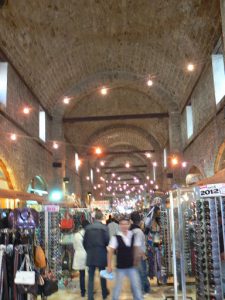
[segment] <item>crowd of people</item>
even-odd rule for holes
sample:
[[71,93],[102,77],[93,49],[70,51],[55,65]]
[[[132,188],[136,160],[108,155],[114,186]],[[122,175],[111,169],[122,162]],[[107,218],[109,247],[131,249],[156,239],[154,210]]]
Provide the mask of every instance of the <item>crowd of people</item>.
[[[135,300],[142,300],[146,294],[150,293],[150,284],[147,273],[146,256],[146,240],[141,216],[138,212],[134,211],[130,216],[122,215],[115,219],[111,214],[105,224],[102,223],[104,215],[101,210],[95,210],[94,222],[90,224],[86,221],[82,222],[82,227],[74,236],[73,241],[75,253],[73,265],[73,269],[80,271],[80,288],[82,297],[88,296],[88,300],[94,300],[94,281],[96,268],[100,271],[106,270],[109,275],[115,270],[115,283],[112,295],[112,300],[118,300],[120,295],[124,277],[129,278],[132,293]],[[110,293],[107,287],[107,282],[104,277],[100,277],[102,296],[103,299],[107,299]],[[85,270],[88,266],[88,285],[86,294],[85,277]]]

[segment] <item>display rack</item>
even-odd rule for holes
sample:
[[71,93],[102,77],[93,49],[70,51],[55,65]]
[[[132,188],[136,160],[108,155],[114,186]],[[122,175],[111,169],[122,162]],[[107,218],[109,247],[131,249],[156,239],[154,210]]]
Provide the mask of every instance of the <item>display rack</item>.
[[196,203],[197,211],[196,234],[196,263],[198,267],[198,271],[196,273],[197,295],[197,300],[205,299],[208,300],[219,300],[224,299],[225,290],[223,286],[225,282],[223,283],[225,279],[223,274],[224,264],[224,260],[221,262],[221,256],[224,252],[224,245],[225,241],[224,236],[225,221],[224,217],[225,199],[225,184],[208,184],[210,185],[200,186],[199,191],[199,198]]
[[[189,299],[193,299],[193,294],[195,294],[195,279],[189,271],[194,268],[193,261],[188,253],[188,250],[191,254],[191,245],[189,241],[191,232],[190,231],[190,226],[193,226],[193,221],[190,217],[194,212],[193,208],[196,201],[196,192],[194,188],[181,188],[170,192],[170,216],[171,224],[170,228],[171,234],[172,256],[172,271],[174,278],[174,296],[173,296],[175,300],[182,299],[184,300]],[[192,286],[191,291],[187,290],[187,284]],[[182,291],[179,294],[179,290]]]
[[164,270],[163,274],[164,272],[167,277],[169,277],[170,276],[172,272],[171,257],[172,257],[170,239],[170,229],[169,210],[167,209],[161,209],[161,213],[160,217],[161,223],[161,230],[162,250],[162,267]]

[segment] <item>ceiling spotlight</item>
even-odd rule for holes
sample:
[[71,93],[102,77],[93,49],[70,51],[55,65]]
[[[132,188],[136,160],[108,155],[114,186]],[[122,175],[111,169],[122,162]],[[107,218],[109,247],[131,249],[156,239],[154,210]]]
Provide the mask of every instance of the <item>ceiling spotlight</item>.
[[150,184],[154,184],[154,181],[152,180],[150,180]]
[[157,166],[157,162],[153,162],[153,166],[156,167]]
[[103,193],[100,193],[100,196],[103,196]]
[[24,107],[23,110],[24,115],[25,114],[29,114],[30,112],[30,108],[28,107]]
[[102,95],[107,95],[108,91],[109,90],[105,87],[102,87],[100,91]]
[[98,184],[98,188],[102,187],[100,186],[102,185]]
[[182,162],[182,167],[185,168],[187,167],[187,162]]
[[14,141],[17,139],[17,135],[15,134],[11,134],[10,138],[13,142]]
[[102,149],[99,147],[98,146],[95,150],[95,152],[97,155],[101,155],[102,153]]
[[70,102],[70,98],[66,97],[64,97],[63,102],[65,104],[69,104]]
[[152,86],[153,84],[153,82],[150,78],[147,82],[148,87],[149,86]]
[[89,181],[90,179],[90,177],[88,176],[86,176],[86,180]]
[[130,163],[128,162],[126,162],[125,166],[126,168],[130,168]]
[[147,153],[145,154],[147,158],[151,158],[151,153]]
[[149,176],[146,176],[146,179],[149,180],[150,179]]
[[115,177],[116,176],[115,173],[112,173],[112,177]]
[[59,147],[59,146],[55,141],[53,144],[53,148],[56,149],[60,148]]
[[97,173],[100,173],[100,169],[98,167],[96,170]]
[[94,187],[93,187],[95,191],[97,188],[95,185]]
[[178,158],[177,157],[173,157],[171,161],[172,165],[174,166],[178,165]]
[[158,190],[159,188],[159,186],[157,185],[155,185],[155,189]]
[[191,72],[194,71],[195,66],[193,65],[195,64],[189,63],[187,66],[187,70]]
[[105,166],[105,162],[103,161],[101,161],[100,164],[101,166]]

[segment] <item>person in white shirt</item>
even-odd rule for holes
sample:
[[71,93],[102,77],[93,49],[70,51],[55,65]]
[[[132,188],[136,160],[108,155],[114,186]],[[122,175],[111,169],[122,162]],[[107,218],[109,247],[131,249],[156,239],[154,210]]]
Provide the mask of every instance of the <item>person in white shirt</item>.
[[143,300],[140,279],[139,275],[134,265],[134,258],[135,248],[141,247],[141,241],[135,237],[133,232],[129,230],[130,224],[130,220],[125,215],[120,219],[119,226],[120,230],[117,235],[112,237],[109,243],[108,252],[108,264],[107,269],[110,274],[112,271],[112,261],[114,252],[116,249],[117,265],[115,284],[115,287],[114,287],[112,300],[118,300],[120,295],[123,279],[124,277],[128,277],[131,285],[131,289],[133,296],[134,300]]
[[73,269],[75,270],[79,270],[80,276],[80,282],[81,296],[84,297],[85,297],[86,290],[85,287],[85,275],[86,261],[87,255],[85,250],[83,246],[83,242],[85,231],[86,226],[89,224],[91,224],[86,220],[85,219],[82,223],[82,227],[79,230],[79,231],[74,234],[72,239],[73,241],[73,247],[75,251],[75,253],[73,263]]

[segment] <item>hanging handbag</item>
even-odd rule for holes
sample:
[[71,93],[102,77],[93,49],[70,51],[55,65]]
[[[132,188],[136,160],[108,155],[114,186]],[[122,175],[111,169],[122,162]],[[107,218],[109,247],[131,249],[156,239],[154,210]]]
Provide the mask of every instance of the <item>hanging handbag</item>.
[[38,227],[39,223],[39,219],[38,212],[33,209],[28,208],[25,208],[21,209],[15,209],[9,213],[9,222],[11,227],[14,228],[20,228],[27,229],[34,228]]
[[74,224],[73,220],[68,212],[66,212],[63,219],[61,221],[60,225],[61,229],[65,230],[69,230],[73,228]]
[[[32,294],[36,296],[38,292],[38,288],[35,271],[32,271],[31,265],[30,263],[30,259],[28,254],[25,254],[25,257],[22,263],[20,268],[16,273],[15,277],[14,282],[17,286],[17,289],[19,294]],[[23,271],[25,265],[26,263],[26,271]]]
[[36,245],[38,246],[35,246],[34,253],[34,263],[37,268],[45,268],[46,266],[46,259],[45,254],[41,246],[40,245]]
[[43,293],[43,295],[47,297],[48,296],[49,296],[58,291],[58,283],[57,279],[52,278],[48,276],[49,277],[44,278]]

